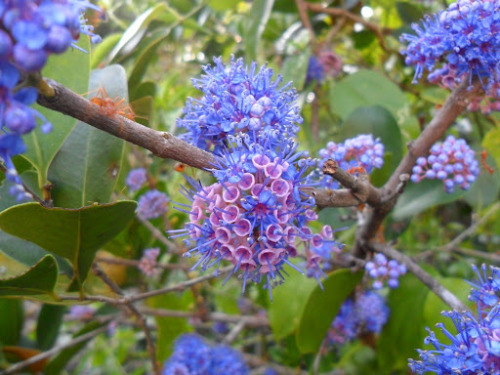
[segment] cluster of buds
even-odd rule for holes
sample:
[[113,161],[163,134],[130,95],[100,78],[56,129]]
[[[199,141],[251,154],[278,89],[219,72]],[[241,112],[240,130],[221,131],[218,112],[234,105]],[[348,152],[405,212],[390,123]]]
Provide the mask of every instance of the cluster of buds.
[[400,264],[394,260],[388,260],[382,253],[377,253],[374,258],[374,261],[370,261],[366,263],[365,268],[366,271],[371,278],[374,279],[372,286],[375,289],[380,289],[384,286],[384,282],[387,281],[387,285],[391,288],[397,288],[399,285],[399,277],[406,274],[407,270],[405,264]]

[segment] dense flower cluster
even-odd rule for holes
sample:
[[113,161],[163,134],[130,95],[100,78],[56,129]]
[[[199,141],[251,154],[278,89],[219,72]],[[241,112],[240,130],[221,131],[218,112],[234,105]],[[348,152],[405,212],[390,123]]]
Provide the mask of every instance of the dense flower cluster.
[[319,151],[320,160],[318,161],[317,166],[308,177],[308,181],[316,184],[322,187],[333,189],[337,189],[340,185],[330,176],[322,174],[323,165],[329,159],[335,160],[341,168],[355,175],[359,175],[359,167],[370,174],[374,168],[381,168],[384,162],[383,157],[384,151],[384,147],[378,138],[374,139],[372,135],[364,134],[346,140],[342,143],[328,142],[327,147]]
[[500,293],[500,268],[490,267],[492,276],[488,276],[486,266],[483,266],[481,272],[477,271],[478,279],[473,283],[474,287],[469,299],[477,304],[477,315],[467,312],[459,312],[455,311],[442,313],[443,315],[451,319],[458,333],[452,334],[440,323],[436,325],[444,333],[450,342],[446,344],[440,342],[433,332],[429,330],[430,335],[426,338],[425,343],[435,348],[431,350],[418,350],[420,360],[409,359],[409,365],[412,370],[419,375],[430,372],[438,375],[459,374],[469,375],[476,374],[500,374],[500,305],[499,301]]
[[68,317],[70,319],[74,320],[87,321],[92,319],[96,310],[94,307],[86,305],[74,305],[69,308]]
[[151,248],[145,250],[143,255],[140,260],[138,266],[139,269],[145,276],[150,277],[156,276],[159,272],[158,264],[157,259],[160,253],[160,248]]
[[240,353],[226,346],[219,346],[211,347],[206,344],[200,336],[185,334],[176,340],[173,355],[164,363],[163,375],[207,375],[230,374],[246,375],[251,374]]
[[190,98],[187,102],[184,111],[184,117],[178,120],[178,125],[188,131],[181,136],[188,142],[204,149],[211,150],[218,154],[223,151],[228,135],[235,135],[239,133],[256,132],[263,133],[277,142],[283,137],[295,135],[299,129],[297,125],[302,122],[297,105],[294,102],[296,98],[296,92],[287,85],[280,88],[281,76],[273,81],[273,70],[264,66],[258,71],[255,62],[248,68],[241,59],[236,60],[233,58],[229,67],[224,66],[221,58],[214,58],[215,66],[208,65],[204,67],[205,74],[199,79],[193,79],[194,86],[202,91],[204,95],[199,99]]
[[327,343],[334,345],[341,345],[353,339],[362,333],[380,333],[389,316],[389,309],[386,304],[384,298],[377,293],[370,291],[366,291],[356,295],[355,302],[350,298],[345,301],[341,306],[338,314],[334,320],[327,334]]
[[332,236],[334,232],[330,226],[324,226],[320,233],[314,234],[306,224],[317,219],[317,214],[313,211],[314,200],[301,191],[301,179],[311,160],[301,158],[302,153],[296,151],[296,145],[291,141],[282,140],[278,148],[273,147],[269,139],[252,139],[248,136],[231,139],[230,147],[224,153],[220,163],[213,172],[218,182],[206,187],[189,178],[192,190],[185,190],[185,196],[193,202],[186,210],[179,208],[189,214],[189,222],[185,228],[171,232],[175,236],[189,236],[187,243],[193,242],[197,245],[186,254],[196,253],[200,258],[194,267],[200,266],[204,271],[207,267],[218,266],[224,258],[235,265],[232,275],[241,269],[244,289],[248,279],[260,282],[264,276],[270,293],[273,282],[284,280],[282,268],[286,264],[296,268],[288,259],[297,255],[299,247],[305,247],[306,269],[318,269],[318,277],[322,274],[319,264],[322,259],[328,259],[332,252],[339,252],[341,247]]
[[167,212],[169,199],[168,199],[167,195],[157,190],[151,190],[140,196],[138,201],[137,214],[145,219],[152,219],[157,218]]
[[128,174],[125,182],[131,192],[138,190],[146,183],[147,179],[147,173],[145,169],[143,168],[137,168],[130,170]]
[[[500,27],[500,20],[498,13],[500,6],[500,0],[458,0],[450,5],[447,9],[434,16],[425,18],[420,25],[414,24],[413,28],[417,35],[403,34],[401,39],[408,43],[407,49],[403,52],[406,56],[406,64],[416,66],[414,81],[421,78],[425,70],[430,72],[428,79],[445,87],[452,88],[463,80],[470,81],[475,77],[479,78],[488,96],[494,100],[486,105],[489,110],[500,108],[499,73],[498,69],[500,41],[498,34]],[[481,98],[470,106],[470,109],[478,109]]]
[[430,179],[438,179],[443,181],[444,186],[446,193],[453,193],[457,186],[466,191],[476,179],[480,172],[479,164],[475,158],[475,153],[467,144],[464,139],[456,139],[450,134],[444,142],[439,142],[433,145],[430,150],[430,154],[427,158],[421,157],[417,159],[417,165],[413,167],[411,180],[416,183],[425,178]]
[[81,25],[83,11],[87,8],[99,9],[85,0],[63,0],[53,1],[27,0],[23,1],[5,0],[0,2],[0,131],[0,157],[6,168],[6,178],[14,184],[11,189],[11,193],[16,196],[19,201],[31,197],[25,191],[20,178],[12,162],[12,157],[24,153],[26,149],[22,136],[32,131],[37,126],[37,118],[42,121],[41,130],[48,133],[52,127],[42,115],[30,107],[37,99],[37,90],[32,87],[24,87],[17,89],[23,73],[40,71],[46,63],[49,54],[64,52],[79,36],[81,32],[91,34],[91,27]]
[[391,288],[397,288],[399,285],[399,277],[405,274],[407,270],[404,264],[400,264],[394,260],[388,260],[382,253],[377,253],[374,258],[374,261],[370,261],[366,263],[365,268],[366,271],[371,278],[374,279],[372,286],[375,289],[381,289],[383,286],[385,281],[387,281],[387,285]]
[[318,83],[322,83],[326,77],[334,77],[338,75],[341,71],[342,67],[342,60],[332,51],[327,50],[323,50],[316,56],[311,56],[309,60],[306,77],[306,85],[315,80]]

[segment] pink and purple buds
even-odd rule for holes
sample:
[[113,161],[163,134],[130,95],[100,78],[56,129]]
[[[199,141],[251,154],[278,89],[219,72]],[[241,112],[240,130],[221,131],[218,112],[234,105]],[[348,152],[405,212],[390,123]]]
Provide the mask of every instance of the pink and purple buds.
[[160,248],[151,248],[145,250],[139,262],[138,267],[143,274],[148,277],[153,277],[159,274],[160,270],[158,267],[157,259],[160,253]]
[[318,269],[322,259],[330,257],[331,253],[340,252],[340,245],[335,241],[332,228],[326,225],[318,235],[314,233],[306,226],[309,222],[317,220],[317,215],[313,210],[315,201],[302,191],[302,181],[304,173],[311,161],[303,158],[296,151],[296,144],[285,139],[277,149],[269,139],[250,139],[250,137],[232,139],[213,174],[220,181],[206,187],[188,178],[192,188],[183,193],[193,203],[180,210],[189,214],[189,222],[184,229],[169,232],[175,236],[189,236],[188,243],[194,243],[195,247],[188,251],[187,255],[195,255],[199,258],[194,267],[200,267],[204,270],[213,266],[218,267],[223,259],[235,265],[231,275],[241,271],[244,289],[248,280],[259,282],[264,279],[269,292],[274,284],[284,279],[283,265],[287,264],[293,268],[299,269],[288,259],[295,257],[303,248],[308,269]]
[[451,135],[443,142],[438,142],[431,147],[429,157],[421,157],[417,159],[417,163],[413,168],[411,179],[413,183],[417,183],[424,179],[438,179],[443,181],[444,188],[447,193],[454,193],[456,186],[464,190],[468,190],[479,174],[480,170],[479,164],[475,157],[475,153],[467,144],[464,139],[456,139]]
[[375,289],[381,289],[384,285],[385,281],[390,288],[397,288],[399,285],[399,277],[407,273],[406,265],[400,264],[394,260],[388,260],[382,253],[378,253],[374,256],[374,260],[366,263],[365,270],[369,277],[373,279],[372,287]]
[[322,168],[325,162],[329,159],[335,160],[341,168],[355,175],[359,174],[358,169],[362,168],[368,173],[372,172],[374,168],[381,169],[384,162],[384,146],[377,137],[375,140],[371,134],[363,134],[356,137],[347,139],[342,143],[328,142],[327,147],[319,151],[319,158],[318,166],[308,177],[308,181],[315,183],[319,186],[334,189],[338,188],[339,184],[333,178],[322,173]]

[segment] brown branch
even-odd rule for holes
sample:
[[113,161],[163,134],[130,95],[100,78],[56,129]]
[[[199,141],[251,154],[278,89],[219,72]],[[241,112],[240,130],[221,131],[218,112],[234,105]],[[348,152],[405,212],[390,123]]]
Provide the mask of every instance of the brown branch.
[[413,274],[452,309],[461,312],[469,309],[452,293],[436,280],[409,257],[389,246],[377,243],[368,245],[372,251],[379,252],[405,265],[408,270]]
[[305,3],[304,0],[296,0],[296,3],[298,11],[301,21],[304,26],[308,30],[310,35],[311,41],[314,45],[316,37],[315,33],[308,16],[307,12],[307,8]]
[[[155,375],[161,375],[161,367],[159,363],[156,359],[156,351],[154,342],[152,337],[151,332],[144,317],[134,305],[130,301],[126,301],[122,304],[119,304],[118,306],[127,310],[137,319],[137,322],[143,331],[145,335],[147,349],[150,357],[153,369]],[[93,263],[92,268],[93,272],[107,284],[112,291],[118,295],[123,296],[123,292],[119,286],[104,272],[100,268],[97,263]]]

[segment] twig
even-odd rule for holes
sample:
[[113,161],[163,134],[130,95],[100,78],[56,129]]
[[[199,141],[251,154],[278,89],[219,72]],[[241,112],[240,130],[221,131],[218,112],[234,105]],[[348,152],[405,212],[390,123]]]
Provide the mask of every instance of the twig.
[[461,233],[457,236],[451,241],[449,243],[438,248],[438,250],[442,250],[449,251],[453,249],[471,235],[483,224],[494,214],[500,209],[500,201],[491,206],[489,209],[481,218],[468,227],[465,231]]
[[177,247],[175,243],[171,241],[157,228],[146,219],[145,219],[139,215],[137,215],[138,220],[152,233],[153,237],[160,241],[163,244],[168,248],[175,248]]
[[92,331],[77,337],[66,343],[55,347],[45,352],[38,354],[23,361],[17,363],[11,366],[7,369],[1,372],[0,371],[0,375],[7,375],[14,374],[23,369],[31,365],[51,357],[57,354],[66,349],[84,342],[96,336],[101,333],[108,331],[108,327],[106,326]]
[[316,37],[314,30],[310,22],[307,12],[307,8],[305,3],[304,0],[296,0],[296,3],[298,11],[302,24],[306,27],[309,32],[312,44],[313,43],[314,45]]
[[[152,364],[153,370],[155,375],[161,375],[161,367],[156,359],[156,351],[154,342],[152,337],[151,332],[144,317],[134,305],[130,301],[126,301],[118,306],[123,307],[136,317],[138,324],[144,332],[146,340],[146,344],[147,348]],[[107,274],[101,270],[97,263],[93,263],[92,268],[93,272],[105,282],[110,288],[113,292],[119,295],[123,296],[123,292],[117,284],[113,280],[109,278]]]
[[389,246],[381,244],[369,244],[370,250],[382,253],[388,257],[393,259],[405,265],[408,270],[412,273],[433,292],[454,310],[461,312],[462,311],[468,311],[468,308],[452,293],[430,275],[409,257]]
[[244,318],[241,318],[240,320],[230,331],[223,339],[223,343],[227,344],[231,344],[238,336],[245,327],[246,326],[246,322]]

